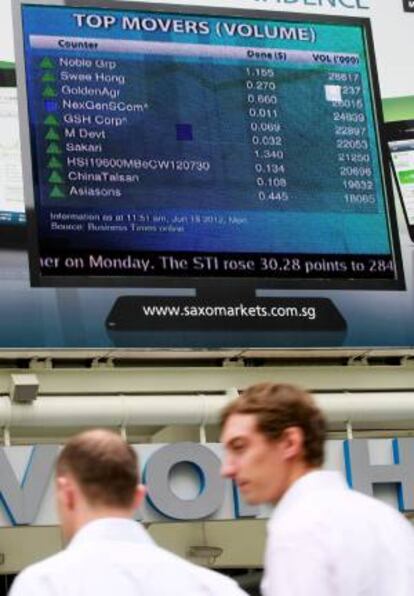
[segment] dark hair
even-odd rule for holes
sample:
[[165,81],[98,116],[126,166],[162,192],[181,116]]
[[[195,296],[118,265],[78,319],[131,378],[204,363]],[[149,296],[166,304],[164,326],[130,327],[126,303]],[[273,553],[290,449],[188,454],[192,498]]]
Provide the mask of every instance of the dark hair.
[[221,428],[232,414],[250,414],[256,417],[257,429],[270,440],[275,440],[281,437],[284,430],[290,427],[298,427],[302,429],[304,436],[304,442],[303,455],[306,462],[314,467],[322,465],[324,458],[324,443],[326,436],[326,424],[324,416],[309,393],[293,385],[285,384],[262,383],[249,387],[235,400],[224,409],[221,416]]
[[92,430],[78,434],[68,441],[58,457],[56,471],[56,476],[73,475],[88,502],[92,505],[101,505],[128,508],[134,503],[136,487],[139,481],[139,465],[136,453],[121,437],[112,431],[104,430]]

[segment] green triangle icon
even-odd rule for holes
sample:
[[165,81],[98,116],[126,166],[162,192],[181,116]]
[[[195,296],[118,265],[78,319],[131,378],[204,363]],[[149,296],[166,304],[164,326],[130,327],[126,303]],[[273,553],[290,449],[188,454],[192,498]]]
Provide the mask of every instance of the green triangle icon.
[[59,187],[55,186],[54,187],[52,191],[49,196],[51,198],[65,198],[65,194],[63,193]]
[[57,93],[55,89],[50,86],[48,86],[43,90],[42,97],[47,98],[55,98],[57,95]]
[[59,121],[55,116],[51,114],[44,120],[44,124],[48,126],[59,126]]
[[52,157],[49,161],[47,165],[48,168],[51,169],[62,169],[63,167],[62,163],[55,157]]
[[50,143],[48,147],[47,148],[47,154],[52,155],[58,155],[62,153],[62,151],[60,147],[55,143]]
[[55,68],[55,64],[54,61],[49,58],[46,57],[42,59],[42,60],[40,63],[40,68],[45,69],[53,69]]
[[50,128],[45,138],[49,141],[59,141],[60,139],[60,135],[54,129]]
[[42,76],[42,82],[54,82],[56,81],[56,77],[55,76],[52,72],[48,71]]
[[54,171],[50,176],[48,180],[50,184],[63,184],[64,182],[64,181],[62,177],[58,172]]

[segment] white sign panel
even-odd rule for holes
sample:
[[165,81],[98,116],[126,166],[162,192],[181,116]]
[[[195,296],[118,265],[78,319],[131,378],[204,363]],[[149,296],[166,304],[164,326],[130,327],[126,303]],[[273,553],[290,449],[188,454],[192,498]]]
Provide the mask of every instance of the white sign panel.
[[[223,449],[221,444],[201,444],[188,442],[163,445],[134,445],[140,459],[143,479],[147,488],[147,497],[136,518],[146,522],[191,521],[205,519],[219,520],[259,517],[269,517],[269,507],[255,508],[243,502],[238,491],[231,481],[222,478],[220,472]],[[414,511],[414,439],[378,439],[374,440],[331,441],[327,443],[325,468],[342,472],[352,488],[378,498],[403,511]],[[38,446],[0,448],[0,527],[19,525],[54,525],[58,523],[54,501],[54,465],[60,446],[42,445]]]

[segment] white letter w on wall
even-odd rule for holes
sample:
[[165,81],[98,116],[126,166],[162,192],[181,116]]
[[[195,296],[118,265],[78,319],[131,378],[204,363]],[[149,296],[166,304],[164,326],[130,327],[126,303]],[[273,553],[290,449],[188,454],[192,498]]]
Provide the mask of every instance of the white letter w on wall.
[[38,513],[52,474],[59,449],[57,445],[43,445],[33,447],[20,484],[7,453],[16,448],[0,448],[0,500],[5,509],[10,520],[13,525],[26,525],[34,522]]

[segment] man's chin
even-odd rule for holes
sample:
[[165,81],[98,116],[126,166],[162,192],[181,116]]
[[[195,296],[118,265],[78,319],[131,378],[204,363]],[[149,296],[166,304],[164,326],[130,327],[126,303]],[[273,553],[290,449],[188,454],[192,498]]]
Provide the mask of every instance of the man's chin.
[[259,505],[262,501],[252,494],[247,492],[242,492],[244,491],[240,490],[240,493],[243,499],[243,501],[249,505]]

